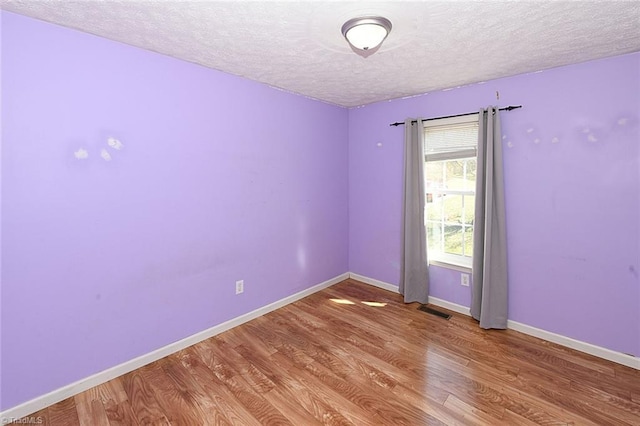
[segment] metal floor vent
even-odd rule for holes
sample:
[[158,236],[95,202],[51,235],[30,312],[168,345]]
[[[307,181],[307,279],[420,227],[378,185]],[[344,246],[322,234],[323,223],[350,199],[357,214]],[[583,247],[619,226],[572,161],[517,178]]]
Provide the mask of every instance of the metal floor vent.
[[426,305],[423,304],[417,309],[425,312],[445,319],[448,320],[451,318],[451,315],[447,314],[431,308]]

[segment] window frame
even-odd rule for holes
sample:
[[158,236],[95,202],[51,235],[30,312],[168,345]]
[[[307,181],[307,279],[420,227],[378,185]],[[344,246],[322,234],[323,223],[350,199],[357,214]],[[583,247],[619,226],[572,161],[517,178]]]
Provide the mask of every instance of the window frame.
[[[439,127],[447,127],[462,124],[474,123],[479,126],[479,114],[476,113],[462,116],[430,120],[423,122],[424,139],[424,156],[425,172],[428,162],[466,159],[477,158],[477,138],[475,148],[463,149],[455,151],[429,154],[427,150],[427,144],[428,144],[426,132],[428,128]],[[428,250],[427,256],[429,265],[441,266],[465,272],[469,272],[472,269],[473,257],[469,256],[438,252],[437,256],[433,259]],[[473,190],[456,190],[446,191],[446,193],[454,193],[465,196],[475,196],[475,186]],[[425,228],[427,227],[426,204],[425,204]],[[435,194],[438,190],[429,190]],[[425,202],[427,193],[425,187]],[[425,174],[425,184],[427,182]]]

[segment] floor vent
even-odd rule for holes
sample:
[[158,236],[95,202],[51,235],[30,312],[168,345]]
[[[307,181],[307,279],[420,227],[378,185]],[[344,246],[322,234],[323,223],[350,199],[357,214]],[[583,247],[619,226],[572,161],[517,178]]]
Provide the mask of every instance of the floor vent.
[[451,315],[447,314],[431,308],[426,305],[422,305],[417,309],[425,312],[445,319],[448,320],[451,318]]

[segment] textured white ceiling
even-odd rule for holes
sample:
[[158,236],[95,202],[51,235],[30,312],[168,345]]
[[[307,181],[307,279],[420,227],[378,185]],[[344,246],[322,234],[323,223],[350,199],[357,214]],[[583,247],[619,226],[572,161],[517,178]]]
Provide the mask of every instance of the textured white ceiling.
[[[181,1],[174,0],[70,1],[0,0],[3,9],[87,32],[210,67],[334,104],[350,107],[442,89],[640,50],[640,1],[385,1],[381,2],[277,1]],[[357,55],[348,47],[340,32],[342,24],[350,18],[363,15],[380,15],[392,20],[392,32],[377,53],[366,58]]]

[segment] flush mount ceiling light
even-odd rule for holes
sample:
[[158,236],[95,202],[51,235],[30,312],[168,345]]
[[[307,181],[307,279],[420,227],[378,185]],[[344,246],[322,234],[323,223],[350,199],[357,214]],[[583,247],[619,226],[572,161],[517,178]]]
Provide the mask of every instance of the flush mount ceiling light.
[[384,17],[372,16],[349,19],[342,27],[342,34],[352,47],[356,49],[356,53],[371,51],[379,47],[391,31],[392,25],[390,21]]

